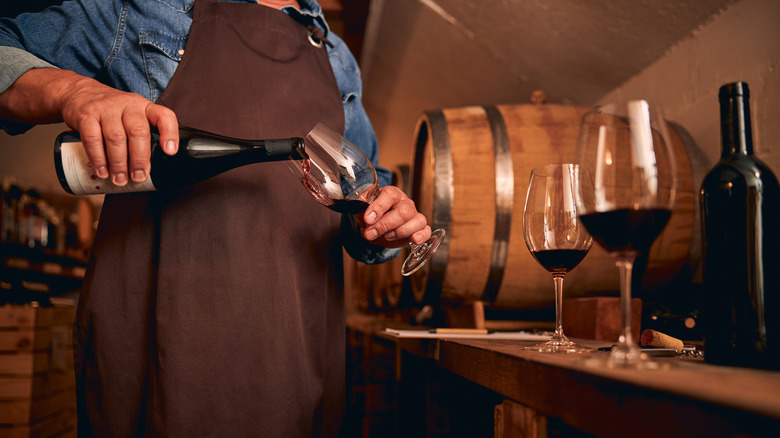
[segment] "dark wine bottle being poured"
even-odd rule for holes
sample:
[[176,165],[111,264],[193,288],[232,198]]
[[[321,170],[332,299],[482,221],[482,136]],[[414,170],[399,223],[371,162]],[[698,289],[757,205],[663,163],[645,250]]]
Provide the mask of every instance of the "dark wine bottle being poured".
[[54,149],[54,160],[58,178],[64,190],[75,195],[122,193],[175,189],[200,182],[237,167],[261,162],[285,160],[294,157],[300,158],[304,147],[304,139],[296,137],[272,140],[246,140],[224,137],[186,128],[180,128],[179,133],[180,139],[178,152],[171,156],[164,153],[159,143],[159,135],[154,129],[151,138],[151,168],[149,178],[143,183],[128,182],[126,186],[117,186],[108,179],[99,178],[90,166],[88,157],[77,132],[64,132],[57,137]]

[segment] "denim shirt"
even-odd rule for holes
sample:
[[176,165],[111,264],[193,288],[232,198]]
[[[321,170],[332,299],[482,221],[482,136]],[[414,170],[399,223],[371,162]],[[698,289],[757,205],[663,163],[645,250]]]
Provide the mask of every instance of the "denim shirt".
[[[166,87],[184,54],[192,20],[194,0],[72,0],[37,13],[24,13],[14,19],[0,18],[0,92],[5,91],[20,76],[31,68],[56,67],[71,70],[121,90],[134,92],[154,102]],[[281,10],[298,21],[318,25],[334,47],[326,46],[342,99],[345,117],[345,137],[362,149],[377,168],[380,186],[390,184],[390,172],[377,166],[378,154],[377,139],[361,101],[362,85],[359,66],[343,40],[329,31],[320,5],[313,0],[299,0],[300,10],[288,5]],[[380,263],[396,256],[400,251],[369,244],[356,235],[346,218],[341,222],[345,232],[344,246],[353,258],[368,263]],[[11,135],[27,131],[29,125],[0,120],[0,127]],[[256,3],[256,0],[228,0],[236,2]]]

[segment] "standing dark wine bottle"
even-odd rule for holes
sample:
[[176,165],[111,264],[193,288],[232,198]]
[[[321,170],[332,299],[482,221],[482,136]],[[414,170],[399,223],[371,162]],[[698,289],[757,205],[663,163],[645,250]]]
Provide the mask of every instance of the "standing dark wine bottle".
[[780,190],[777,179],[770,169],[753,154],[748,85],[742,81],[723,85],[719,91],[722,143],[721,159],[704,178],[700,193],[702,214],[703,252],[703,306],[701,316],[704,330],[705,362],[716,364],[772,369],[780,369],[780,273],[774,271],[780,268]]
[[284,160],[292,156],[300,158],[299,152],[304,150],[304,140],[296,137],[274,140],[243,140],[224,137],[186,128],[180,128],[179,133],[180,139],[178,152],[171,156],[164,153],[159,143],[159,134],[153,129],[151,140],[151,168],[149,178],[143,184],[130,181],[124,186],[116,186],[108,179],[99,178],[89,165],[89,159],[82,144],[78,133],[71,131],[60,134],[57,138],[54,149],[54,161],[60,183],[67,192],[76,195],[122,193],[174,189],[197,183],[234,168],[260,162]]

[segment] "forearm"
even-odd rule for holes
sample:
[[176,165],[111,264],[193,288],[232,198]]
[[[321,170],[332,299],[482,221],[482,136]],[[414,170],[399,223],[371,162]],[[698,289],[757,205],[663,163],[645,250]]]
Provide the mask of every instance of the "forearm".
[[36,68],[28,71],[17,78],[10,87],[0,94],[0,119],[35,124],[63,122],[62,111],[60,104],[61,98],[78,83],[92,80],[70,71],[53,68]]

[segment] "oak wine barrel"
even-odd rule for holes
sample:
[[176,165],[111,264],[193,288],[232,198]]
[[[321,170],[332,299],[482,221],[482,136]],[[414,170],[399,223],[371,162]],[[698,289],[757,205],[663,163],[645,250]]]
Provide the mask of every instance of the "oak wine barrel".
[[[434,228],[446,228],[447,239],[424,268],[411,277],[412,292],[418,302],[435,302],[439,300],[482,301],[496,308],[529,309],[551,307],[554,303],[553,281],[550,274],[538,264],[527,249],[523,235],[523,211],[531,170],[535,167],[552,163],[574,162],[581,118],[588,108],[564,105],[517,105],[475,106],[428,111],[423,114],[415,132],[415,148],[412,164],[412,198]],[[690,280],[699,260],[696,196],[691,160],[687,150],[691,142],[670,123],[679,176],[677,200],[670,222],[651,248],[642,282],[642,292],[650,294],[675,282]],[[619,289],[618,274],[613,258],[595,244],[582,263],[565,277],[564,297],[616,294]]]

